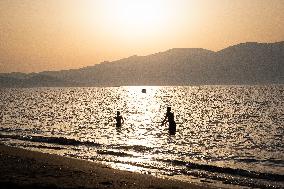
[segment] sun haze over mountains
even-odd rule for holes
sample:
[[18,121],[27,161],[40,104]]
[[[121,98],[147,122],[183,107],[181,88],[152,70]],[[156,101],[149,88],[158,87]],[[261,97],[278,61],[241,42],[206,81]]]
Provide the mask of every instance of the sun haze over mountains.
[[46,87],[79,86],[114,86],[137,85],[214,85],[248,84],[250,85],[261,84],[284,84],[284,79],[283,75],[284,71],[284,42],[279,42],[275,43],[244,43],[232,46],[217,52],[204,49],[192,48],[176,48],[146,56],[133,56],[116,61],[103,63],[78,69],[58,71],[48,71],[44,72],[27,74],[19,73],[0,74],[0,87]]
[[217,51],[232,45],[248,41],[267,42],[284,41],[284,2],[280,0],[273,0],[269,1],[263,0],[240,0],[236,1],[222,0],[120,0],[51,0],[47,1],[41,0],[1,0],[0,5],[0,34],[1,38],[0,49],[0,72],[38,72],[48,70],[56,70],[80,68],[97,64],[106,60],[113,61],[133,55],[147,55],[173,48],[202,48]]

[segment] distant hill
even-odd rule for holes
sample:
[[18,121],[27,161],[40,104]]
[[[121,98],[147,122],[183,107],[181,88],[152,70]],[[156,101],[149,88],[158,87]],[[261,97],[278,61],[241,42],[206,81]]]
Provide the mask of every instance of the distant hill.
[[48,71],[28,74],[18,73],[0,74],[0,87],[29,87],[52,86],[110,86],[133,85],[190,85],[229,84],[268,84],[272,83],[279,84],[284,84],[284,42],[270,43],[261,43],[249,42],[232,46],[217,52],[210,51],[205,49],[178,48],[146,56],[135,56],[111,62],[105,62],[91,66],[79,69],[58,71]]
[[12,73],[11,75],[9,74],[1,74],[0,77],[0,87],[44,87],[69,86],[73,86],[77,83],[70,83],[70,82],[59,79],[56,77],[54,77],[42,74],[28,74],[22,75],[18,73]]

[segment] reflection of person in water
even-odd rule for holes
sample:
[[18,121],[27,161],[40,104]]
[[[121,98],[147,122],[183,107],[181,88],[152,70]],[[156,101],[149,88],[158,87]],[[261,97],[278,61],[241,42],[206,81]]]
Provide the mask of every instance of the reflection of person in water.
[[174,120],[174,113],[171,112],[171,107],[167,107],[167,110],[166,115],[163,121],[162,120],[162,125],[166,123],[167,120],[169,123],[169,131],[171,132],[175,132],[176,130],[176,122]]
[[119,127],[124,123],[124,119],[123,118],[120,114],[120,111],[117,111],[117,116],[113,118],[116,120],[116,126]]

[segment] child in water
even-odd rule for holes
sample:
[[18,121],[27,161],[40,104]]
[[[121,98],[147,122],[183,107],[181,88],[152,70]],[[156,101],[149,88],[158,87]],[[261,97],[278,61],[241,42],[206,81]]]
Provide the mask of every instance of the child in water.
[[120,111],[117,111],[117,116],[113,118],[116,120],[116,126],[119,127],[124,123],[124,119],[123,118],[120,114]]

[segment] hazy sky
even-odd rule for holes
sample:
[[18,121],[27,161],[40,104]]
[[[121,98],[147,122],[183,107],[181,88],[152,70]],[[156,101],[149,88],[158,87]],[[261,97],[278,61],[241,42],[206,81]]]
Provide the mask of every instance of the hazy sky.
[[0,72],[37,72],[45,70],[56,70],[78,68],[96,64],[106,60],[111,61],[134,55],[146,55],[174,48],[204,48],[217,51],[228,46],[247,41],[266,42],[284,41],[284,0],[0,0]]

